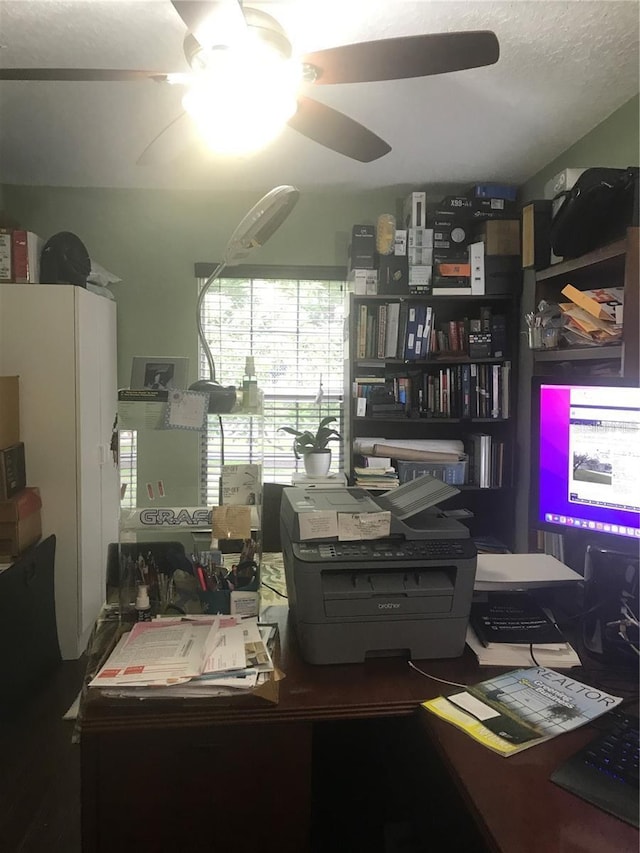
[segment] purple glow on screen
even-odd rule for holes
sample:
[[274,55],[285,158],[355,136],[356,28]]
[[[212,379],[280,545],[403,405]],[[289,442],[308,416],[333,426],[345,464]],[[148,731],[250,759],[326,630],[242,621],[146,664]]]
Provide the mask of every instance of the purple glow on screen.
[[[584,528],[598,532],[609,533],[640,539],[640,524],[638,511],[572,501],[568,500],[571,483],[572,462],[569,458],[570,446],[570,415],[571,393],[577,386],[543,384],[540,389],[538,501],[537,518],[539,522],[565,529],[569,527]],[[605,393],[607,389],[594,388],[589,388],[589,394]],[[638,484],[633,504],[638,505],[637,494],[640,490]],[[612,442],[619,441],[619,436],[614,436]],[[611,494],[617,496],[616,490],[612,487]],[[638,394],[637,389],[631,389],[634,395]]]

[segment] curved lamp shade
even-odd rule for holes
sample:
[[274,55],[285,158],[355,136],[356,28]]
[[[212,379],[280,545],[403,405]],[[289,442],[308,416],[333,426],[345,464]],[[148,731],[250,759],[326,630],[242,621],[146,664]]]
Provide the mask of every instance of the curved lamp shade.
[[236,401],[236,389],[232,386],[223,387],[216,380],[215,364],[205,336],[202,320],[202,306],[209,288],[227,266],[235,265],[266,243],[288,216],[299,199],[299,192],[294,186],[285,185],[274,188],[259,200],[244,217],[234,231],[227,244],[222,262],[218,264],[201,289],[196,306],[196,318],[199,338],[205,353],[209,369],[209,378],[198,380],[190,386],[190,390],[209,393],[209,413],[225,413],[231,411]]

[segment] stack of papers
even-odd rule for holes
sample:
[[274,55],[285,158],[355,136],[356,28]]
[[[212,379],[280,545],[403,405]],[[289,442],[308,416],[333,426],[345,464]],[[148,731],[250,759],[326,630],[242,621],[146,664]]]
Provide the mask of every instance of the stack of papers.
[[150,622],[138,622],[130,632],[123,635],[108,659],[90,683],[88,687],[115,688],[140,688],[151,689],[156,693],[164,688],[184,687],[189,695],[214,695],[242,690],[250,690],[267,679],[275,669],[267,645],[274,631],[272,626],[259,626],[256,617],[246,619],[236,616],[192,616],[176,619],[160,618]]
[[490,643],[485,645],[481,642],[473,628],[469,624],[466,635],[466,643],[476,655],[480,666],[525,666],[535,664],[557,669],[564,669],[582,665],[580,659],[570,643],[562,642],[554,644],[532,644]]

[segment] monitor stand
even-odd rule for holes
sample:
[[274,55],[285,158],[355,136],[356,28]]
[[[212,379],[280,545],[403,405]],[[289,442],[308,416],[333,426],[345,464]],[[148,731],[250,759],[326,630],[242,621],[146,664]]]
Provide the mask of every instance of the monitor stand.
[[582,628],[582,641],[586,650],[603,661],[620,666],[628,664],[637,668],[640,658],[637,652],[639,636],[637,621],[639,610],[639,555],[601,546],[587,545],[584,566],[585,589]]

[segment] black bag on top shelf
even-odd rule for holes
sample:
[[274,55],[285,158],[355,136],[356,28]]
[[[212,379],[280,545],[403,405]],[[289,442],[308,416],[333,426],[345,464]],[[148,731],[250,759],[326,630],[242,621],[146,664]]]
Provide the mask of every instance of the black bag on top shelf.
[[556,255],[569,259],[579,256],[623,237],[627,227],[638,224],[638,167],[630,167],[623,169],[597,167],[584,170],[571,189],[560,194],[564,199],[552,219],[550,230],[551,247]]
[[50,238],[44,246],[41,254],[40,273],[40,282],[46,284],[69,283],[77,286],[86,287],[87,278],[91,271],[91,261],[87,250],[79,237],[70,232],[59,232]]

